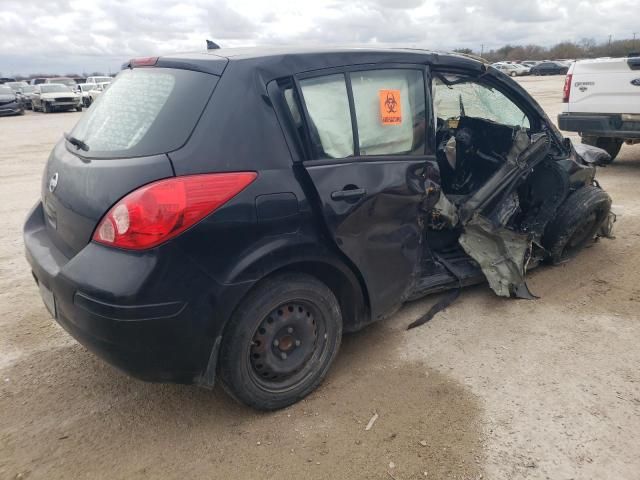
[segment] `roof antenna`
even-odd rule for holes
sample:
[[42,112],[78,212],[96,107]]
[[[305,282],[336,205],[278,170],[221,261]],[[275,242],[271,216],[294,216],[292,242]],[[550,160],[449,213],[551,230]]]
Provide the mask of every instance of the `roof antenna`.
[[207,39],[206,42],[207,46],[207,50],[221,49],[220,48],[220,46],[214,42],[210,40]]

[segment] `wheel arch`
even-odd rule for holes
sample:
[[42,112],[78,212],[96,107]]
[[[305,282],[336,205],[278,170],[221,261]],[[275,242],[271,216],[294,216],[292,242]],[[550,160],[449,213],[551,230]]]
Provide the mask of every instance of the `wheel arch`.
[[307,274],[316,278],[326,284],[336,297],[342,313],[343,321],[343,331],[348,333],[356,331],[371,323],[369,296],[363,281],[346,265],[336,258],[330,256],[319,258],[293,259],[272,269],[258,280],[248,289],[244,292],[228,315],[220,329],[211,352],[208,363],[202,374],[195,379],[195,383],[205,387],[212,388],[215,382],[221,343],[232,319],[240,305],[259,285],[278,275],[295,272]]

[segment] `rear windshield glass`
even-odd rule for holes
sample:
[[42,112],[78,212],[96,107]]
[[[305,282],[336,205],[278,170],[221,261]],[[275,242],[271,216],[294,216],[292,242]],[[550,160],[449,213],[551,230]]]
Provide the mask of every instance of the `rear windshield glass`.
[[185,143],[196,124],[216,84],[219,77],[204,73],[177,69],[157,68],[140,68],[122,71],[108,89],[98,96],[94,104],[81,118],[71,135],[85,143],[90,150],[81,153],[85,156],[100,158],[110,158],[144,156],[164,153],[175,150]]

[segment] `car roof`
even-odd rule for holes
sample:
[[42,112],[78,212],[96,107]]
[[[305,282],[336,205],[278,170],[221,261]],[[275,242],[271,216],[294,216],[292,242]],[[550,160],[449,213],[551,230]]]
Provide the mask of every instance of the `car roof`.
[[159,57],[156,66],[165,67],[187,68],[221,75],[228,63],[244,64],[249,67],[256,67],[272,73],[273,77],[289,75],[297,72],[359,64],[376,63],[413,63],[437,65],[445,65],[476,70],[482,70],[487,64],[477,59],[462,54],[437,52],[418,48],[370,47],[309,47],[253,47],[227,48],[171,55]]

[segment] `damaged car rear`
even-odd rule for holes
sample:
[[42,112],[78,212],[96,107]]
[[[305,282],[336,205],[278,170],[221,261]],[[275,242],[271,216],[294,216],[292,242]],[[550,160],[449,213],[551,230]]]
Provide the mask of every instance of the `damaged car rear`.
[[[394,314],[406,300],[485,281],[501,297],[533,298],[526,284],[526,271],[539,264],[566,261],[599,236],[610,236],[613,222],[610,197],[597,185],[592,157],[604,153],[598,150],[579,154],[551,123],[536,102],[511,78],[472,58],[418,50],[384,49],[257,49],[220,50],[131,61],[75,128],[54,149],[45,168],[41,198],[28,217],[24,230],[27,257],[44,301],[54,318],[81,343],[120,369],[145,380],[193,383],[210,388],[218,380],[234,398],[259,409],[276,409],[294,403],[314,390],[327,374],[339,348],[342,335]],[[421,324],[455,297],[450,294],[412,325]]]

